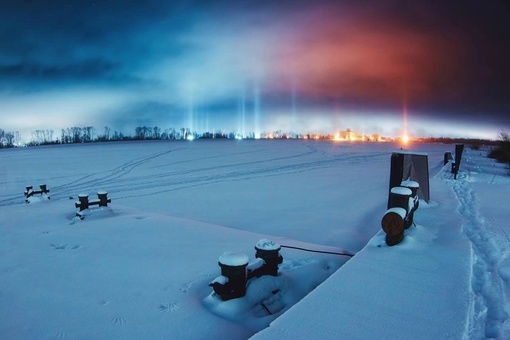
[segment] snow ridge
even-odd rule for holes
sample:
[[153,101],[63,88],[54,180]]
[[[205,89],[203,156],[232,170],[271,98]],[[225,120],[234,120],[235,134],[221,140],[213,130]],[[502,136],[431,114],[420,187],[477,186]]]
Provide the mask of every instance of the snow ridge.
[[466,182],[465,177],[461,175],[458,180],[449,180],[448,182],[457,196],[459,203],[458,211],[464,219],[463,232],[472,243],[472,267],[471,286],[473,297],[467,328],[467,338],[492,338],[501,339],[506,338],[509,334],[504,324],[508,322],[508,316],[504,306],[508,306],[508,301],[504,304],[500,301],[505,301],[505,297],[501,275],[500,264],[508,251],[500,249],[494,241],[494,237],[491,226],[487,224],[485,218],[481,216],[476,194],[470,183]]

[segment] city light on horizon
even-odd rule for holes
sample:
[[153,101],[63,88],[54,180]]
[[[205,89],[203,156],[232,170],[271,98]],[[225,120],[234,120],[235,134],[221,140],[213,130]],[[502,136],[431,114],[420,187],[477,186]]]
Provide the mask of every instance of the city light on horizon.
[[[29,119],[30,115],[12,116],[6,122],[11,126],[25,126],[27,119],[30,124],[24,129],[11,129],[20,132],[23,143],[29,143],[34,130],[53,130],[55,138],[59,136],[62,129],[75,127],[93,126],[98,134],[106,127],[128,136],[133,135],[136,126],[158,127],[163,130],[170,128],[178,130],[184,128],[196,134],[211,133],[218,132],[233,133],[241,138],[263,138],[280,135],[293,136],[334,136],[334,140],[359,141],[366,139],[372,140],[381,138],[400,139],[407,142],[413,138],[441,137],[448,138],[466,138],[496,140],[501,130],[480,124],[475,128],[468,124],[463,125],[449,121],[429,120],[421,118],[413,118],[413,124],[409,126],[408,114],[406,109],[403,118],[399,119],[385,112],[366,114],[361,118],[357,112],[344,111],[336,116],[326,113],[310,110],[311,114],[303,116],[299,119],[291,118],[293,114],[291,108],[286,112],[282,110],[265,113],[258,104],[252,107],[246,106],[241,111],[242,115],[226,115],[222,118],[191,108],[182,113],[181,118],[173,119],[143,119],[128,124],[124,123],[117,127],[114,122],[97,115],[93,122],[89,123],[83,120],[78,122],[67,119],[63,120],[59,114],[47,115],[43,123],[36,119]],[[350,131],[351,135],[346,136],[345,131]],[[339,131],[344,131],[344,136],[339,135]],[[454,129],[449,128],[452,124],[456,125]],[[257,98],[257,93],[253,92],[254,98]]]

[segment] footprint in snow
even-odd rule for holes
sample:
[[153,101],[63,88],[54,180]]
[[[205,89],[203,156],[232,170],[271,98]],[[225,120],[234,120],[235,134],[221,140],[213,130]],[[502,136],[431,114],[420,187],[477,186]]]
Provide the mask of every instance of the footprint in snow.
[[50,244],[50,246],[54,248],[56,250],[63,250],[70,249],[75,250],[80,248],[82,246],[78,245],[60,244]]
[[211,279],[215,277],[215,275],[211,274],[201,274],[203,275],[199,275],[199,277],[193,280],[188,282],[189,283],[182,284],[179,290],[184,293],[188,293],[191,290],[192,286],[198,283],[201,283],[202,281]]
[[126,324],[127,323],[125,318],[121,317],[117,317],[119,318],[113,318],[111,321],[113,325],[122,326]]
[[110,304],[110,301],[108,300],[102,300],[98,303],[102,306],[106,306]]
[[65,332],[60,332],[56,334],[55,339],[68,339],[67,333]]
[[180,291],[184,293],[188,293],[190,290],[192,286],[193,282],[189,282],[191,283],[188,283],[179,288]]
[[173,312],[177,311],[179,308],[179,304],[177,303],[170,303],[168,304],[160,304],[159,308],[158,309],[162,312],[164,313]]

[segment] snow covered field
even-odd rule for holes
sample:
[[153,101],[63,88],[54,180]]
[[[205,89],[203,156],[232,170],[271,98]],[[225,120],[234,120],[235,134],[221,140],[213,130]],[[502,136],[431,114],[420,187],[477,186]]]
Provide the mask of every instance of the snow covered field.
[[[328,141],[198,141],[188,142],[136,142],[54,146],[0,150],[0,337],[9,339],[46,338],[211,338],[246,339],[258,332],[257,338],[431,338],[508,338],[510,334],[510,234],[508,201],[510,181],[504,166],[486,158],[484,151],[465,150],[458,180],[454,181],[443,161],[443,153],[454,149],[453,145],[409,145],[407,149],[428,153],[431,182],[431,203],[422,202],[414,217],[418,226],[409,228],[402,244],[387,248],[379,224],[386,209],[391,152],[401,147],[390,143],[351,144]],[[347,251],[357,253],[353,258],[281,247],[283,259],[278,277],[266,276],[250,280],[245,298],[221,302],[208,284],[221,273],[217,259],[225,252],[243,253],[254,260],[256,242],[264,238],[289,246],[336,253]],[[106,190],[112,201],[108,208],[95,209],[83,220],[75,217],[77,194],[86,193],[93,199],[99,190]],[[52,199],[24,203],[23,191],[27,185],[37,186],[46,183]]]

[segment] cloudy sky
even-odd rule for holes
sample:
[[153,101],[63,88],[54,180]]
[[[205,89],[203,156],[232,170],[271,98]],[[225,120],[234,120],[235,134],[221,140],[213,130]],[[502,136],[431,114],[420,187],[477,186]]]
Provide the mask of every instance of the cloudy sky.
[[36,129],[59,129],[74,126],[94,126],[99,131],[105,127],[131,134],[136,126],[187,127],[197,131],[210,130],[257,132],[273,130],[332,133],[349,128],[360,132],[399,136],[404,129],[404,120],[410,134],[416,136],[479,137],[496,138],[499,132],[510,129],[510,3],[496,0],[451,2],[439,1],[325,1],[282,0],[278,1],[214,1],[120,0],[108,1],[21,0],[0,2],[0,128],[9,131],[21,131],[25,135]]

